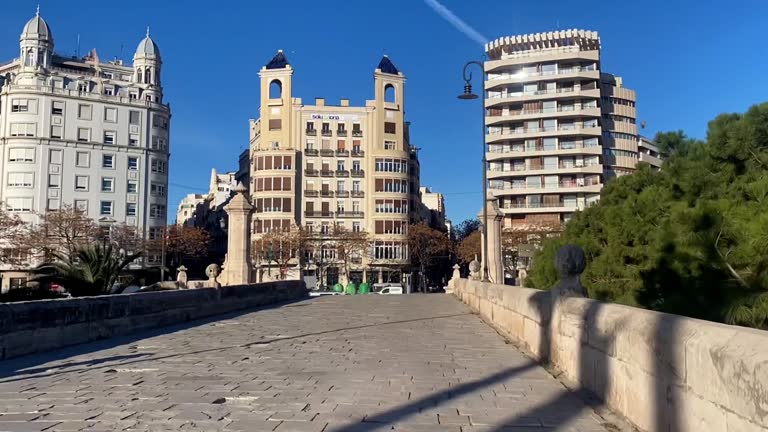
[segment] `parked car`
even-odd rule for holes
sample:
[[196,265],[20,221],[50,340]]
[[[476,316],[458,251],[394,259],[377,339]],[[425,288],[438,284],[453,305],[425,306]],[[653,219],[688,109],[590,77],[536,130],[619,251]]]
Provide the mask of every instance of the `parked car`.
[[403,290],[402,286],[396,285],[398,286],[389,286],[384,288],[377,292],[377,294],[384,295],[399,295],[403,294]]

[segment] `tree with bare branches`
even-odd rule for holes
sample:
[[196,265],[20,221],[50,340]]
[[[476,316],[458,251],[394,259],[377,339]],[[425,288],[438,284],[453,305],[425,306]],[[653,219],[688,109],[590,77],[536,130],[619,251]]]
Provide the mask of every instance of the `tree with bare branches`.
[[427,282],[427,278],[426,274],[429,268],[441,258],[447,258],[451,250],[451,244],[449,239],[447,233],[434,229],[423,223],[410,225],[408,231],[408,243],[410,256],[412,264],[418,267],[420,272],[420,290],[426,291]]
[[362,263],[362,257],[370,250],[371,240],[367,232],[361,231],[351,231],[341,226],[337,226],[333,229],[332,236],[337,252],[337,258],[342,264],[343,273],[348,280],[351,266],[359,258]]
[[70,206],[65,206],[58,210],[52,210],[39,214],[40,223],[26,225],[24,234],[19,237],[18,247],[38,256],[45,261],[51,261],[57,253],[72,257],[82,248],[94,242],[100,235],[100,230],[96,223],[82,211]]
[[271,266],[273,263],[280,268],[280,280],[286,277],[288,266],[295,264],[301,266],[304,260],[304,252],[309,246],[311,242],[310,237],[304,228],[294,226],[289,231],[271,231],[254,240],[252,245],[251,252],[254,262],[267,264],[268,270],[271,275]]
[[208,245],[210,241],[210,236],[205,230],[196,227],[177,225],[168,225],[163,231],[164,236],[147,242],[146,247],[148,253],[157,255],[162,253],[164,248],[166,257],[166,265],[172,268],[178,267],[185,259],[199,259],[205,257],[208,251]]
[[16,265],[21,264],[24,259],[28,254],[28,250],[19,244],[26,232],[26,227],[22,220],[17,216],[8,212],[4,208],[0,208],[0,238],[3,244],[0,247],[0,264],[11,264]]

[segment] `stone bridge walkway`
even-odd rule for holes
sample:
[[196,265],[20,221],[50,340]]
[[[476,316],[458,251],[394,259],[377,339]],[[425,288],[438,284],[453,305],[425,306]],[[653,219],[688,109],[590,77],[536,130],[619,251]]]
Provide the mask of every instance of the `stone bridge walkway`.
[[535,365],[456,300],[446,295],[368,296],[318,298],[262,310],[90,344],[0,363],[0,431],[275,431],[279,432],[436,431],[457,432],[604,431],[601,419],[566,390],[543,369]]

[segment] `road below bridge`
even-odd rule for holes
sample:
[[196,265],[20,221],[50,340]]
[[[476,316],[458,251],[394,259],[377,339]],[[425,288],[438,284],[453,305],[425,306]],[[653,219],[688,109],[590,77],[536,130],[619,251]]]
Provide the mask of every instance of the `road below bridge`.
[[606,431],[602,420],[543,369],[530,361],[454,298],[444,295],[379,296],[371,295],[319,298],[197,322],[0,362],[0,431],[274,431],[278,432],[437,431],[455,432]]

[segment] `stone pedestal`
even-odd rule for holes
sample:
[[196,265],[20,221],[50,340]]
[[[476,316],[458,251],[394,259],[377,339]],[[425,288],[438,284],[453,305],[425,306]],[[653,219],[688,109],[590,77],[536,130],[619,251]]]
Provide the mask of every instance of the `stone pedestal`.
[[485,257],[485,249],[481,247],[482,251],[481,262],[481,279],[483,275],[483,270],[487,264],[488,272],[488,276],[491,283],[500,284],[504,284],[504,274],[501,236],[502,238],[502,223],[503,215],[498,206],[498,198],[489,198],[486,202],[487,214],[487,220],[483,220],[483,210],[479,214],[479,218],[481,222],[487,226],[488,240],[488,246],[487,248],[489,257]]
[[225,208],[228,215],[228,236],[227,253],[222,274],[220,278],[222,285],[242,285],[251,283],[252,267],[250,249],[250,217],[253,207],[245,196],[246,188],[239,182],[233,190],[235,194]]

